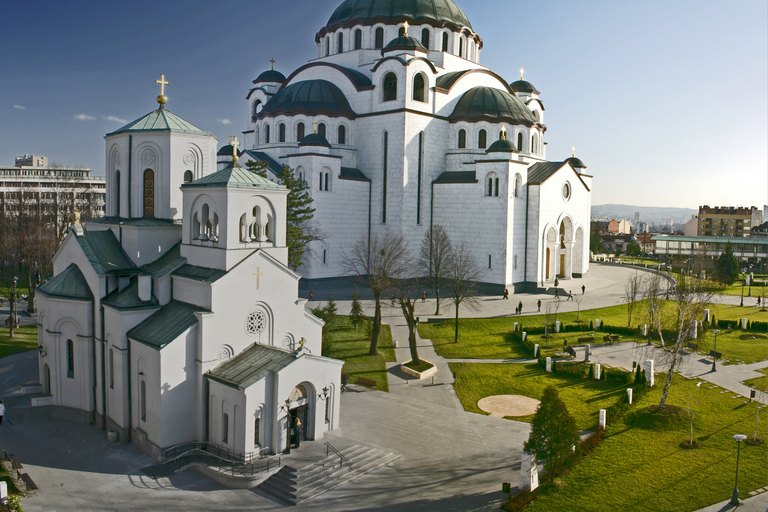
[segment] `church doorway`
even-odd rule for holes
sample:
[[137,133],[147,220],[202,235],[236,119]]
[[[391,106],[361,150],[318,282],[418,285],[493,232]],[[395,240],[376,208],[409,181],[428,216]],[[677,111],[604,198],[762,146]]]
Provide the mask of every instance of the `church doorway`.
[[561,252],[560,257],[560,264],[559,268],[558,277],[564,277],[565,273],[565,254]]
[[47,363],[44,366],[42,378],[43,378],[42,386],[42,390],[44,395],[50,395],[50,369]]
[[546,273],[545,277],[547,281],[548,280],[550,279],[550,259],[551,253],[550,248],[547,248],[546,251],[546,267],[545,265]]
[[289,411],[292,419],[293,424],[295,424],[297,419],[301,422],[301,428],[299,429],[299,433],[301,441],[305,441],[309,438],[308,421],[308,411],[309,407],[308,404],[305,404]]
[[294,388],[289,396],[289,411],[290,420],[289,425],[292,426],[296,424],[296,420],[300,421],[299,435],[301,440],[311,440],[315,436],[312,436],[309,423],[311,419],[311,415],[309,410],[310,406],[310,401],[309,399],[312,395],[308,386],[304,384],[299,384]]

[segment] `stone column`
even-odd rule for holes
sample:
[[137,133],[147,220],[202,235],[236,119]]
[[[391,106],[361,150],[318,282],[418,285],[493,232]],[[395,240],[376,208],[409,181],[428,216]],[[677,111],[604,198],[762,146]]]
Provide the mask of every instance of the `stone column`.
[[644,337],[648,336],[647,335],[647,324],[642,324],[641,329],[641,335]]
[[534,347],[534,353],[533,357],[536,358],[538,357],[539,348],[539,344],[535,344]]
[[552,371],[551,367],[552,363],[552,361],[551,357],[547,357],[546,360],[546,372],[551,373]]
[[522,341],[526,341],[527,337],[527,333],[528,332],[524,331],[522,333]]
[[559,320],[555,322],[555,332],[558,333],[560,332],[560,328],[561,324]]
[[591,346],[590,344],[586,344],[585,347],[585,351],[584,362],[588,363],[590,362],[591,352]]
[[594,322],[594,328],[595,330],[599,330],[601,323],[602,322],[598,319],[595,319]]
[[747,320],[746,318],[742,318],[741,321],[741,329],[746,329]]
[[708,309],[704,309],[704,320],[709,322],[710,320],[710,310]]
[[519,489],[531,491],[535,490],[538,486],[538,473],[536,459],[534,454],[527,452],[523,452],[521,464],[519,484]]
[[654,360],[646,360],[644,369],[646,377],[646,382],[647,386],[652,387],[654,386]]
[[630,404],[632,404],[633,398],[633,389],[631,388],[627,388],[628,402]]
[[601,365],[600,363],[596,363],[595,365],[594,372],[594,377],[597,381],[598,380],[600,379],[601,371]]
[[607,414],[605,409],[600,409],[599,414],[599,427],[604,429],[606,428],[607,420]]
[[569,242],[565,242],[566,247],[565,252],[565,268],[563,274],[565,279],[572,279],[572,271],[573,253],[573,249],[575,244],[574,240]]
[[694,321],[693,319],[691,327],[690,337],[694,339],[698,338],[698,323],[695,319]]

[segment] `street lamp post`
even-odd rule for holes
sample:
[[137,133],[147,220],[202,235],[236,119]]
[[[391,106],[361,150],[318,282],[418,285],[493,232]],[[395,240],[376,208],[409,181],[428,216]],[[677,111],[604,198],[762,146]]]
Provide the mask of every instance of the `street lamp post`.
[[743,297],[744,299],[743,292],[744,284],[742,284],[741,287],[741,296],[740,307],[743,307],[744,305]]
[[10,299],[11,304],[10,307],[10,334],[9,332],[10,337],[14,337],[15,310],[16,310],[15,302],[16,300],[16,289],[18,278],[17,276],[14,276],[12,280],[13,280],[13,286]]
[[[719,330],[717,329],[713,329],[713,332],[715,336],[714,349],[715,354],[717,351],[717,336],[719,332]],[[713,353],[712,373],[717,371],[716,366],[716,357]]]
[[740,447],[740,443],[746,439],[746,436],[742,434],[733,435],[733,439],[737,442],[737,457],[736,472],[735,483],[731,500],[731,505],[736,506],[740,505],[738,486],[738,471],[739,467]]

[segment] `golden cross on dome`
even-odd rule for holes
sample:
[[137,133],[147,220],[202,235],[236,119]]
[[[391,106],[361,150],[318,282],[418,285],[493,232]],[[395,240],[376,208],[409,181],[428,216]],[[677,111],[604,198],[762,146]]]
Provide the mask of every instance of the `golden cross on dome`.
[[157,102],[162,106],[167,102],[167,97],[164,93],[164,86],[169,84],[169,82],[165,80],[164,75],[165,74],[161,74],[160,80],[156,80],[155,83],[160,85],[160,94],[157,98]]
[[271,70],[274,70],[274,63],[277,62],[273,59],[275,58],[271,58],[269,61],[271,64]]
[[524,78],[523,79],[524,73],[524,69],[522,68],[520,68],[520,78],[521,82]]
[[505,126],[502,126],[501,131],[501,140],[506,140],[506,130]]
[[241,143],[237,141],[237,136],[232,137],[230,134],[230,140],[229,145],[233,146],[232,162],[236,162],[238,159],[238,152],[237,148],[240,144]]
[[403,24],[404,32],[404,36],[408,37],[408,29],[409,25],[406,19]]
[[313,133],[316,134],[317,134],[317,127],[318,125],[317,120],[313,120],[313,125],[314,129]]
[[575,146],[572,146],[572,157],[575,157]]

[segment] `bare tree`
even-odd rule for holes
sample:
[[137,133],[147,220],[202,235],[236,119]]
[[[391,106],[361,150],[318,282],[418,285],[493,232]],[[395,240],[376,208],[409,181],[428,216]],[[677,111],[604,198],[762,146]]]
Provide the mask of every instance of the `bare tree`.
[[711,301],[716,290],[710,282],[696,277],[700,275],[701,262],[697,260],[694,264],[694,271],[689,274],[682,273],[678,278],[677,284],[672,293],[672,302],[676,310],[677,316],[674,327],[676,334],[675,344],[667,350],[665,358],[660,362],[668,367],[665,383],[658,409],[664,409],[672,379],[673,373],[683,360],[684,348],[690,336],[694,324],[698,319],[703,318],[704,310]]
[[655,273],[650,273],[645,281],[644,293],[645,299],[645,305],[648,315],[648,324],[651,332],[656,331],[659,337],[662,347],[664,347],[662,314],[663,308],[662,295],[666,286],[665,279],[661,274]]
[[435,315],[439,315],[440,301],[440,283],[449,261],[452,249],[452,244],[449,236],[445,229],[440,225],[434,225],[425,235],[422,241],[420,251],[420,262],[422,266],[428,268],[428,278],[430,285],[434,287],[435,291],[436,303]]
[[409,261],[407,244],[402,235],[395,234],[387,230],[383,233],[374,235],[369,238],[364,236],[354,244],[349,252],[345,252],[342,261],[342,266],[345,272],[357,275],[366,287],[372,290],[375,301],[375,311],[371,335],[370,355],[376,355],[379,335],[381,328],[381,300],[382,292],[390,287],[393,277],[402,275],[402,266]]
[[689,389],[687,401],[687,412],[690,429],[689,447],[693,448],[694,438],[693,440],[694,432],[694,424],[696,412],[701,396],[701,389],[702,381],[699,381],[696,385],[697,390],[694,401],[694,389]]
[[458,343],[459,321],[459,310],[461,303],[474,309],[478,306],[477,291],[477,283],[481,274],[475,258],[464,241],[452,250],[450,259],[447,266],[446,279],[447,287],[450,293],[449,299],[455,305],[455,337],[454,342]]
[[551,333],[554,323],[557,321],[560,304],[559,296],[554,299],[556,300],[549,300],[546,302],[544,319],[545,325],[545,335],[547,342],[547,348],[550,348],[550,343]]
[[577,316],[576,323],[581,323],[580,318],[580,305],[584,297],[584,295],[579,295],[578,293],[572,295],[573,300],[577,303]]
[[631,327],[632,315],[636,305],[637,298],[641,291],[643,279],[636,270],[634,274],[630,275],[625,284],[625,292],[624,296],[627,306],[628,323],[626,327]]
[[416,278],[418,271],[418,266],[406,250],[401,257],[398,265],[393,269],[392,276],[392,299],[393,305],[399,306],[406,321],[409,333],[408,338],[411,360],[414,365],[420,365],[420,360],[416,340],[416,327],[415,308],[418,298],[418,282]]

